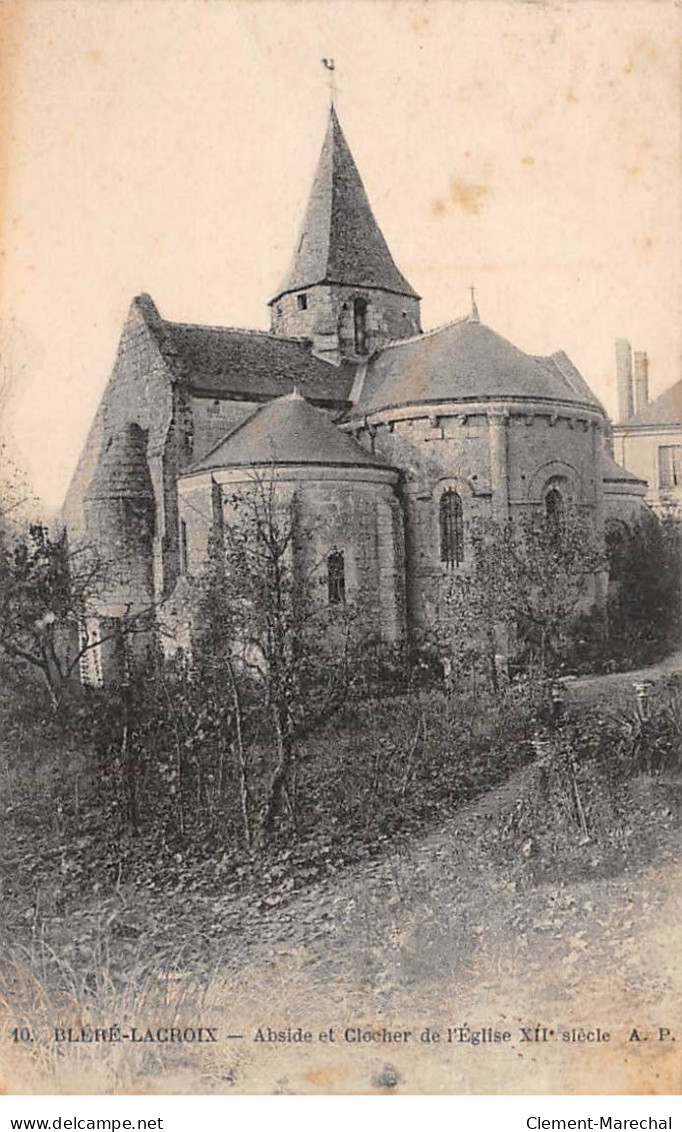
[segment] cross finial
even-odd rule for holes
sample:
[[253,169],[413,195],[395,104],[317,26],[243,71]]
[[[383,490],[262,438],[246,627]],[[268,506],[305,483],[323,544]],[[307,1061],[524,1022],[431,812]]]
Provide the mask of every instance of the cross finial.
[[471,313],[469,317],[469,321],[474,322],[480,322],[480,318],[475,298],[475,288],[472,284],[469,288],[471,299]]
[[334,107],[337,93],[335,72],[336,71],[334,58],[323,58],[321,61],[326,70],[329,72],[329,85],[331,106]]

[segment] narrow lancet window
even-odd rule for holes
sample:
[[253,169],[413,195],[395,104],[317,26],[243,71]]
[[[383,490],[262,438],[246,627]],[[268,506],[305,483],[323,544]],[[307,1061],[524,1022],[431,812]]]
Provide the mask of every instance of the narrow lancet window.
[[367,353],[367,335],[366,326],[367,304],[366,300],[358,298],[353,301],[354,325],[355,351],[357,355],[363,355]]
[[187,575],[188,571],[188,551],[187,528],[186,520],[182,519],[180,526],[180,567],[182,575]]
[[328,555],[327,562],[328,598],[330,604],[341,604],[345,602],[346,595],[345,588],[345,566],[344,555],[342,551],[333,551]]
[[464,556],[464,534],[462,501],[460,495],[453,489],[448,489],[441,495],[439,507],[440,535],[440,556],[443,563],[449,566],[457,566],[462,563]]

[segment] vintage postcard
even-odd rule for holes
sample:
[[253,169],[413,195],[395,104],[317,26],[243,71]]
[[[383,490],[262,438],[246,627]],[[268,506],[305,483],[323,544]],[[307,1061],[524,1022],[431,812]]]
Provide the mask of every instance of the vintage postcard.
[[7,1093],[574,1093],[678,1093],[682,1079],[682,498],[680,4],[651,0],[375,2],[356,0],[6,0],[0,5],[2,133],[0,580],[0,757],[2,888],[0,935],[0,1080]]

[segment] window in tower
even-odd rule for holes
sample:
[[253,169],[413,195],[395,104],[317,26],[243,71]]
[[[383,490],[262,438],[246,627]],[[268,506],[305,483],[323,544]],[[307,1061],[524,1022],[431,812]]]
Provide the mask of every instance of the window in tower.
[[303,311],[308,310],[308,298],[307,294],[298,294],[297,297],[297,304],[298,310]]
[[341,604],[345,602],[346,595],[345,590],[345,566],[344,555],[342,551],[333,551],[328,555],[327,562],[328,599],[330,604]]
[[366,329],[367,301],[361,298],[356,298],[353,302],[354,326],[355,352],[358,355],[363,355],[367,353],[367,333]]
[[464,534],[462,501],[460,495],[453,489],[448,489],[441,495],[439,506],[440,540],[440,552],[441,562],[451,567],[460,565],[464,557]]

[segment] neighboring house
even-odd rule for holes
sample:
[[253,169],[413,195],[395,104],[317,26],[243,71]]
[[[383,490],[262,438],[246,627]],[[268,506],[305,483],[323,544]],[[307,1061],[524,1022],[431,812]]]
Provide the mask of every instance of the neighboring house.
[[165,321],[148,295],[134,299],[124,327],[115,366],[67,496],[64,513],[71,538],[93,541],[112,564],[110,591],[101,600],[102,617],[141,610],[184,592],[178,581],[203,569],[211,534],[232,518],[234,496],[252,490],[256,473],[274,477],[279,495],[296,499],[318,531],[315,553],[326,564],[328,601],[351,600],[362,609],[366,626],[388,642],[437,624],[450,578],[470,565],[472,521],[490,516],[502,522],[533,510],[554,514],[569,504],[579,505],[600,533],[608,516],[626,518],[640,507],[646,485],[614,464],[603,448],[608,421],[602,405],[563,351],[544,358],[527,354],[482,323],[474,301],[469,315],[422,334],[419,296],[398,269],[373,214],[358,171],[333,108],[291,268],[270,303],[271,332],[181,324]]
[[613,442],[614,454],[619,463],[647,483],[646,500],[658,514],[682,514],[682,379],[667,389],[653,401],[649,401],[648,386],[648,362],[646,353],[635,352],[633,367],[629,341],[619,338],[616,348],[619,401],[619,422],[613,426]]

